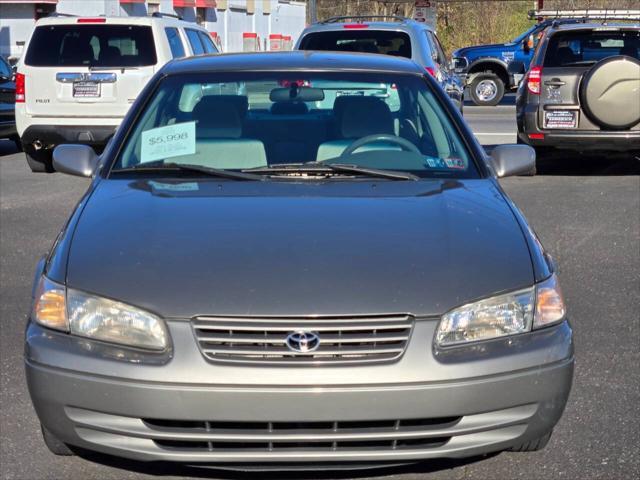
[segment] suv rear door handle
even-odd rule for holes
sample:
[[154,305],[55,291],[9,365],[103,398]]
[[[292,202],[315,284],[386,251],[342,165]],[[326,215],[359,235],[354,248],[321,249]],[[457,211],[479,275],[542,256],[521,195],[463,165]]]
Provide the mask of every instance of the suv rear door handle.
[[548,81],[545,81],[544,84],[548,86],[560,87],[566,85],[566,82],[560,80],[560,79],[555,78]]

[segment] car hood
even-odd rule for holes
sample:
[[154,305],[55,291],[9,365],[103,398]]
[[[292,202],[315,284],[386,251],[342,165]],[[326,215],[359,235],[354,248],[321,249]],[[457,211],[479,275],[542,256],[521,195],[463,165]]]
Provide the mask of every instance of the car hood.
[[503,50],[513,50],[514,44],[493,44],[473,46],[461,48],[453,52],[453,57],[473,59],[483,56],[500,56]]
[[165,317],[188,318],[198,315],[221,315],[282,316],[408,313],[419,316],[436,315],[475,299],[533,284],[532,262],[523,233],[504,197],[491,180],[443,181],[315,182],[156,181],[138,180],[100,180],[86,204],[73,235],[68,258],[67,285],[143,308]]

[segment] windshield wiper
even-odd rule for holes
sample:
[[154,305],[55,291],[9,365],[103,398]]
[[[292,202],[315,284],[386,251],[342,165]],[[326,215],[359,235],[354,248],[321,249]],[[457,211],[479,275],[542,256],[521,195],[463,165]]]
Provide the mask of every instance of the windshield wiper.
[[420,180],[420,177],[410,173],[397,171],[363,167],[350,164],[309,162],[307,163],[283,164],[276,164],[266,167],[260,167],[242,170],[242,172],[249,172],[255,174],[289,174],[294,173],[321,174],[350,173],[358,175],[395,180]]
[[150,162],[140,164],[130,167],[112,170],[112,173],[141,172],[174,171],[178,171],[200,173],[211,176],[236,180],[249,181],[260,181],[265,180],[263,176],[247,173],[229,170],[213,168],[199,165],[175,163],[166,163],[162,162]]

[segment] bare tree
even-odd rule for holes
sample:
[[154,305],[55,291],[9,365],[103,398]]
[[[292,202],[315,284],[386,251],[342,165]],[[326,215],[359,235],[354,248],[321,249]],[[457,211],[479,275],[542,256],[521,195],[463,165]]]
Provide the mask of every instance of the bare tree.
[[[514,38],[535,22],[528,20],[527,14],[535,5],[535,0],[436,0],[438,12],[437,34],[448,51],[464,46],[491,43],[501,43]],[[317,0],[318,18],[320,20],[335,16],[370,15],[396,15],[412,17],[414,12],[414,2],[385,0]],[[639,8],[639,0],[545,0],[545,9],[596,9],[613,8],[624,9]]]

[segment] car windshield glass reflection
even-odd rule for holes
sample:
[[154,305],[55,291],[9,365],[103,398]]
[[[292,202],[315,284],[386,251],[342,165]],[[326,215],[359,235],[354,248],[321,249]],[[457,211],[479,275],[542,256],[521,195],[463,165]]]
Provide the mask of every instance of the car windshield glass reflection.
[[175,168],[180,165],[203,167],[211,171],[232,170],[272,178],[369,177],[391,180],[413,180],[426,177],[476,178],[479,174],[459,133],[428,84],[417,75],[361,74],[192,74],[163,80],[133,128],[111,170],[112,174],[146,174],[155,169],[185,175],[199,173],[193,168]]

